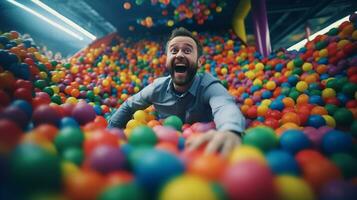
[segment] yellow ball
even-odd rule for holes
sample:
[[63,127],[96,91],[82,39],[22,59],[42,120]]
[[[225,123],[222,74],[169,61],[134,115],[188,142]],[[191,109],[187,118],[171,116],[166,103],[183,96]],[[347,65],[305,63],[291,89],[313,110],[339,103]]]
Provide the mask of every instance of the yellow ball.
[[167,25],[167,26],[172,27],[174,25],[174,21],[172,20],[168,20]]
[[269,99],[264,99],[261,104],[264,105],[269,106],[271,104],[271,100]]
[[146,123],[147,121],[147,114],[146,112],[142,110],[139,110],[135,112],[133,116],[134,120],[135,120],[142,123]]
[[267,86],[265,87],[269,90],[274,90],[276,87],[276,83],[273,81],[268,81],[265,86]]
[[256,64],[255,67],[256,70],[260,71],[264,69],[264,65],[263,64],[259,62],[259,63]]
[[136,127],[140,125],[142,125],[144,124],[139,121],[134,119],[132,119],[128,121],[126,125],[126,128],[129,129],[134,129]]
[[72,66],[70,70],[71,73],[73,74],[77,74],[79,70],[78,66],[74,65],[76,66]]
[[245,76],[252,80],[253,79],[255,78],[255,73],[252,71],[247,71],[245,74]]
[[100,93],[100,88],[98,87],[94,87],[93,89],[93,93],[96,95]]
[[357,40],[357,30],[356,30],[354,31],[353,31],[352,35],[352,39],[355,40]]
[[327,57],[328,55],[328,50],[327,49],[323,49],[319,51],[319,56],[322,57]]
[[51,77],[52,82],[58,83],[61,79],[59,75],[56,74]]
[[55,94],[58,94],[60,90],[58,86],[54,85],[52,85],[51,88]]
[[308,87],[308,84],[304,81],[299,81],[296,86],[296,89],[301,92],[305,91]]
[[334,89],[330,88],[325,88],[322,92],[322,97],[325,98],[331,98],[336,96],[336,93]]
[[227,68],[222,68],[221,70],[221,74],[226,75],[228,71]]
[[312,70],[313,67],[311,63],[305,62],[302,67],[303,71],[308,71]]
[[262,80],[258,79],[256,79],[253,81],[253,85],[262,85]]
[[78,165],[77,167],[74,163],[67,161],[62,161],[61,164],[61,168],[64,175],[64,176],[68,176],[73,174],[79,172],[79,170]]
[[258,105],[257,112],[258,116],[264,116],[267,112],[269,108],[269,107],[263,104],[259,106]]
[[290,70],[294,69],[294,64],[292,60],[288,62],[287,65],[287,69],[291,69]]
[[212,189],[209,182],[204,180],[200,177],[186,174],[175,178],[166,184],[161,191],[159,198],[161,200],[216,200],[218,199]]
[[79,101],[74,97],[70,97],[66,99],[66,103],[75,104]]
[[338,49],[342,49],[346,44],[350,43],[348,40],[344,39],[342,40],[340,40],[337,45],[338,47]]
[[246,145],[244,145],[234,148],[229,158],[229,162],[232,164],[237,163],[243,161],[253,159],[251,160],[256,160],[264,164],[266,164],[266,160],[262,152],[258,149],[254,147]]
[[283,175],[275,178],[275,180],[274,180],[277,190],[278,199],[285,200],[314,200],[314,194],[311,188],[304,180],[297,177],[287,175]]
[[328,115],[324,115],[321,117],[323,117],[327,125],[332,128],[335,128],[336,124],[336,122],[334,118],[332,116]]
[[46,79],[48,76],[46,72],[40,72],[39,75],[41,79]]

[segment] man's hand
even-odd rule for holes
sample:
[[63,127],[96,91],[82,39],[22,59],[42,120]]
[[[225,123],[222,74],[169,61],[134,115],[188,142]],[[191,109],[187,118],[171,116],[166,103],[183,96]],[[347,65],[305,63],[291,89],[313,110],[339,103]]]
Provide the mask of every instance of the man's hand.
[[207,147],[206,145],[205,153],[212,153],[217,152],[220,148],[221,152],[220,150],[221,155],[227,157],[232,150],[233,150],[236,145],[240,145],[241,143],[241,137],[236,134],[230,131],[225,131],[221,132],[219,131],[211,130],[206,133],[187,141],[188,150],[194,150],[198,148],[201,145],[207,142],[208,142]]

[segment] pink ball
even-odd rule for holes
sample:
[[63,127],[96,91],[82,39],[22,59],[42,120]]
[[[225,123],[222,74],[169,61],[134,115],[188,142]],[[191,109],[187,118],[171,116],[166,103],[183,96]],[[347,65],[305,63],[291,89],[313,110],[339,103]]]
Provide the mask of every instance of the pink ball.
[[89,122],[94,120],[96,116],[96,114],[94,108],[90,105],[84,102],[79,102],[81,103],[77,103],[72,112],[72,117],[75,118],[80,125],[84,125]]
[[60,113],[49,105],[41,105],[35,109],[33,113],[33,121],[35,126],[37,126],[41,124],[51,124],[57,126],[61,118],[61,117]]
[[193,129],[189,127],[189,128],[184,129],[183,133],[182,134],[183,138],[187,138],[195,132],[192,130]]
[[192,125],[191,127],[194,132],[200,132],[202,133],[207,132],[207,131],[215,128],[215,126],[214,122],[207,123],[197,122],[193,124]]
[[179,138],[176,130],[170,127],[166,127],[159,125],[154,127],[153,128],[154,132],[155,132],[157,137],[158,137],[159,142],[166,142],[173,143],[175,145],[179,144],[178,143]]
[[224,188],[227,192],[230,199],[235,200],[243,199],[248,200],[256,200],[275,199],[275,191],[273,181],[273,176],[271,170],[265,165],[259,162],[252,160],[247,160],[235,164],[228,168],[225,172],[221,181]]

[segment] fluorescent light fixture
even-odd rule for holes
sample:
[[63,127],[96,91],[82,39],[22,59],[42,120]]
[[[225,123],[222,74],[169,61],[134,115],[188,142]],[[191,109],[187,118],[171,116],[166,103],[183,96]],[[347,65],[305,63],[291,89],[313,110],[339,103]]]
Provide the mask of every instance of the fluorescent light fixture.
[[92,40],[95,40],[96,38],[96,36],[95,36],[75,23],[69,19],[59,13],[50,7],[43,3],[39,0],[31,0],[32,2],[36,4],[50,13],[54,15],[78,31],[85,35]]
[[[310,41],[314,39],[316,36],[321,35],[327,33],[330,29],[338,27],[341,24],[345,21],[347,21],[350,15],[347,16],[331,24],[325,28],[315,33],[308,37]],[[288,48],[287,50],[291,51],[292,50],[298,50],[304,46],[307,42],[307,39],[305,39]]]
[[51,20],[47,18],[39,13],[24,5],[13,0],[6,0],[10,3],[36,16],[50,24],[55,27],[78,39],[81,40],[83,40],[83,37],[82,37],[70,30]]

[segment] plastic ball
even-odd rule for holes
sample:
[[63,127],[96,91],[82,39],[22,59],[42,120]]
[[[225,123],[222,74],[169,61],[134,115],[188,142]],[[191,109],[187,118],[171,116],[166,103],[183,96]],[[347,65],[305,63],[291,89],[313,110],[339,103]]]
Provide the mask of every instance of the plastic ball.
[[204,178],[208,180],[210,180],[214,181],[219,179],[224,171],[227,164],[226,160],[221,157],[217,155],[211,154],[206,154],[208,155],[204,155],[196,157],[192,162],[188,163],[187,170],[190,174],[194,174]]
[[79,128],[80,127],[66,127],[60,130],[60,131],[55,138],[54,142],[56,146],[56,147],[59,151],[63,151],[69,148],[81,148],[84,140],[84,136],[82,132]]
[[283,175],[281,174],[299,175],[300,171],[299,167],[297,162],[291,154],[285,151],[279,150],[274,150],[267,153],[266,158],[269,166],[274,174],[278,174]]
[[263,154],[260,150],[260,149],[250,146],[246,145],[242,145],[242,146],[234,148],[229,157],[229,161],[232,165],[233,164],[247,160],[255,160],[264,164],[266,164],[266,160]]
[[151,128],[147,126],[142,125],[133,129],[129,138],[129,143],[134,146],[143,146],[147,145],[148,146],[152,146],[156,144],[158,139],[155,133]]
[[91,168],[95,170],[104,174],[106,174],[117,170],[121,170],[125,167],[125,163],[126,164],[124,155],[120,150],[118,147],[116,147],[105,145],[100,145],[95,148],[91,153],[88,159],[89,165]]
[[81,125],[83,125],[89,122],[94,120],[96,116],[96,114],[93,108],[93,107],[86,103],[82,102],[81,102],[76,105],[75,106],[72,111],[72,117]]
[[225,171],[223,176],[221,180],[223,187],[227,193],[230,199],[252,199],[256,200],[265,199],[274,199],[276,196],[273,181],[273,176],[269,168],[265,165],[259,162],[252,160],[242,161],[231,166]]
[[163,125],[165,126],[169,126],[174,128],[179,131],[183,130],[182,129],[182,124],[183,126],[182,120],[178,117],[173,115],[173,116],[168,117],[164,120]]
[[308,200],[314,200],[315,198],[314,192],[310,187],[304,180],[297,177],[287,175],[283,175],[276,177],[275,180],[274,179],[277,189],[277,193],[278,199],[291,200],[297,200],[301,199]]
[[296,84],[296,88],[299,92],[303,92],[308,89],[308,84],[304,81],[300,81]]
[[278,145],[278,141],[275,133],[273,129],[272,129],[268,127],[261,126],[252,128],[246,130],[246,133],[243,138],[243,143],[245,144],[254,146],[260,149],[265,152],[276,147]]
[[288,130],[283,133],[280,139],[280,144],[282,148],[283,149],[289,152],[294,154],[304,149],[311,147],[311,143],[304,133],[302,131],[298,130],[290,129],[292,130]]
[[27,191],[42,191],[46,189],[55,190],[60,188],[61,180],[61,176],[60,161],[57,156],[38,146],[34,144],[29,143],[27,144],[22,144],[18,146],[11,155],[10,162],[11,170],[10,174],[14,181],[23,189]]
[[155,132],[159,142],[168,142],[173,144],[176,145],[178,144],[179,136],[176,130],[170,127],[158,126],[154,126],[156,127],[153,127],[154,132]]
[[23,134],[21,128],[17,126],[15,122],[5,119],[0,119],[0,152],[4,152],[7,153],[11,150],[17,145],[20,140],[20,139]]
[[336,153],[347,153],[351,151],[352,149],[352,136],[348,133],[336,130],[331,130],[325,134],[322,140],[322,146],[324,151],[329,154]]
[[136,184],[134,182],[131,182],[127,183],[117,184],[110,187],[105,188],[103,192],[99,195],[99,200],[112,200],[121,199],[134,200],[145,199],[145,194],[143,190]]
[[173,179],[166,184],[161,191],[159,197],[160,200],[173,200],[171,199],[180,200],[185,200],[189,199],[196,200],[204,199],[211,200],[216,200],[218,199],[209,183],[200,177],[192,175],[182,175],[184,176],[179,176]]
[[156,191],[163,184],[171,178],[180,174],[184,171],[184,166],[182,162],[176,157],[172,154],[168,152],[160,150],[150,149],[143,153],[142,157],[135,162],[134,170],[136,177],[137,182],[142,186],[152,191]]
[[337,125],[340,126],[349,126],[353,121],[353,115],[351,111],[345,108],[339,108],[333,113],[333,117],[335,120]]
[[61,115],[58,113],[59,112],[52,107],[47,105],[41,105],[34,110],[33,115],[33,121],[36,127],[37,126],[41,124],[51,124],[56,126],[58,125],[61,118]]
[[299,126],[301,124],[300,119],[298,114],[292,112],[288,112],[284,114],[283,113],[282,119],[281,117],[280,123],[284,124],[289,123],[293,123]]
[[326,125],[326,123],[324,119],[321,115],[310,115],[308,118],[307,125],[310,126],[317,128],[318,128],[322,126]]
[[357,159],[351,155],[349,154],[341,153],[337,153],[332,155],[331,159],[341,171],[345,179],[350,179],[357,176]]

